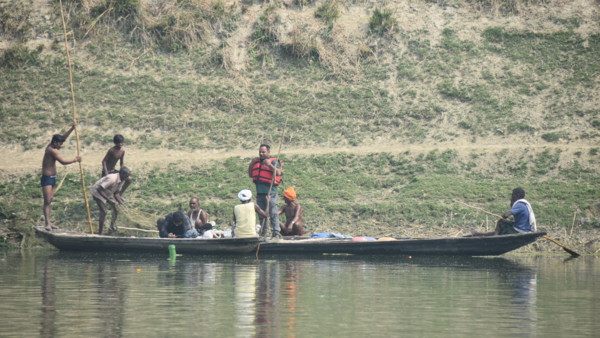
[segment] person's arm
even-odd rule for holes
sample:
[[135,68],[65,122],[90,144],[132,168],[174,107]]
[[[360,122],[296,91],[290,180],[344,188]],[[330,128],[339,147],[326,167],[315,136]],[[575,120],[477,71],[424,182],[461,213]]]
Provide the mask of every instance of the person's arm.
[[108,195],[102,186],[103,185],[98,184],[96,191],[97,191],[99,195],[103,197],[108,203],[112,205],[115,204],[115,201],[113,197],[109,196]]
[[169,218],[167,216],[164,221],[159,230],[159,234],[161,238],[168,238],[169,236],[169,234],[166,228],[167,228],[167,226]]
[[302,213],[302,209],[300,205],[298,203],[297,206],[295,209],[295,216],[290,224],[290,227],[297,223],[297,222],[300,218]]
[[510,211],[509,211],[502,215],[503,218],[506,219],[512,215],[514,214]]
[[256,204],[254,204],[254,208],[255,212],[259,214],[261,217],[265,218],[269,218],[269,215],[265,212]]
[[122,168],[124,165],[124,161],[125,151],[123,148],[123,152],[121,157],[120,158],[120,167]]
[[199,217],[202,223],[203,224],[204,224],[208,223],[207,216],[207,214],[203,211],[205,210],[202,210]]
[[256,158],[253,158],[249,165],[248,172],[249,177],[253,177],[252,173],[254,165],[261,160],[260,159],[259,157],[258,157],[254,157]]
[[67,139],[75,128],[76,128],[77,124],[75,123],[73,123],[70,129],[64,134],[63,135],[64,138]]
[[278,214],[279,215],[281,215],[284,211],[285,205],[286,204],[282,205],[283,206],[279,209]]
[[107,162],[109,158],[110,153],[111,155],[111,151],[110,148],[102,161],[102,165],[104,173],[107,175],[109,174],[107,166]]
[[60,156],[60,155],[56,149],[51,149],[50,152],[54,160],[55,160],[64,165],[66,165],[71,164],[77,162],[81,162],[82,158],[81,156],[78,156],[72,160],[66,160]]
[[[276,167],[273,163],[273,161],[268,161],[268,165],[272,172],[275,172],[276,177],[277,176],[281,176],[281,168],[277,168]],[[281,167],[281,163],[277,163],[277,161],[274,162],[279,165]]]

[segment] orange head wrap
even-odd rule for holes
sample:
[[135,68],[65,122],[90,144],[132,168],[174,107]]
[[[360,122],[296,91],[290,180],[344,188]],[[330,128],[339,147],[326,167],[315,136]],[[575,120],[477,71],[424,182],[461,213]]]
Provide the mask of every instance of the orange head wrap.
[[285,197],[292,201],[296,199],[296,193],[294,189],[294,187],[290,187],[284,191],[284,197]]

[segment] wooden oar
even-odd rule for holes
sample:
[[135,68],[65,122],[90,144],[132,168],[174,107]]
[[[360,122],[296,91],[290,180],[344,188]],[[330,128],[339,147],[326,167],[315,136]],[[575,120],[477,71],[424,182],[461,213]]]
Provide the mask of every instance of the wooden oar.
[[[64,15],[62,3],[62,0],[59,0],[63,30],[64,37],[65,41],[65,48],[68,64],[69,70],[69,74],[73,111],[73,123],[76,124],[77,123],[76,114],[76,106],[72,72],[71,61],[69,52],[69,48],[66,29],[66,24],[64,19]],[[81,161],[79,163],[80,173],[81,177],[82,189],[86,206],[90,232],[92,234],[94,233],[92,225],[91,216],[88,199],[86,193],[84,173]],[[80,142],[78,130],[75,125],[75,129],[77,144],[77,156],[80,156]]]
[[[547,236],[543,235],[542,237],[556,244],[561,247],[565,251],[574,257],[577,257],[581,255],[579,254],[573,250],[567,247],[555,240]],[[466,204],[466,203],[459,201],[457,201],[457,202],[469,207],[476,209],[493,216],[497,217],[501,219],[505,219],[502,216],[492,213],[480,208]]]

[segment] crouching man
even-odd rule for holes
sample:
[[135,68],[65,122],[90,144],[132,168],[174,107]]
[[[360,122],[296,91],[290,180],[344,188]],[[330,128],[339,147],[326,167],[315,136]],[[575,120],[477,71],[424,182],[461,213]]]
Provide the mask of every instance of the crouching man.
[[169,214],[164,218],[160,218],[157,223],[157,225],[159,228],[159,234],[161,238],[194,238],[198,237],[198,233],[193,227],[188,217],[184,213],[180,211],[176,211]]
[[107,212],[106,202],[111,205],[112,215],[109,232],[117,232],[116,221],[118,214],[116,207],[116,203],[118,203],[126,210],[128,210],[121,196],[129,186],[131,173],[130,169],[126,167],[121,167],[119,172],[106,175],[96,182],[91,189],[91,193],[99,208],[99,229],[98,234],[103,236],[103,229]]

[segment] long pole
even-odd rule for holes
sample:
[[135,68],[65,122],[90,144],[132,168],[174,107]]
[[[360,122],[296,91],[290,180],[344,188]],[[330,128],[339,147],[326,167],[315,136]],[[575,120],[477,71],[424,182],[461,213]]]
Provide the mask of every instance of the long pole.
[[[279,161],[280,153],[281,151],[288,120],[289,114],[289,110],[286,117],[286,119],[283,130],[279,148],[275,164],[275,172],[272,179],[270,186],[269,192],[267,196],[270,196],[271,192],[276,176],[276,166]],[[270,206],[270,200],[267,201],[267,206],[266,211],[268,216],[270,216],[269,212]],[[266,221],[266,218],[264,218],[259,232],[262,236],[262,230]],[[257,250],[257,255],[258,253],[258,248]]]
[[[70,87],[72,96],[73,114],[73,123],[76,124],[77,123],[76,112],[76,107],[74,89],[72,71],[68,42],[66,28],[62,3],[62,0],[59,0],[61,12],[61,17],[62,21],[65,44],[65,48],[69,69],[69,73]],[[82,189],[87,211],[88,221],[90,229],[90,233],[93,234],[94,233],[91,219],[91,215],[87,196],[86,191],[84,173],[82,163],[78,161],[81,177]],[[77,144],[77,156],[80,156],[80,142],[78,130],[75,125],[75,129]]]

